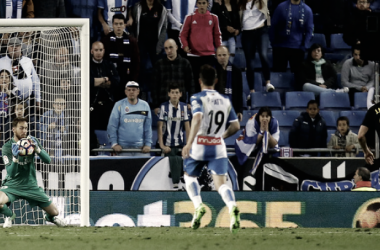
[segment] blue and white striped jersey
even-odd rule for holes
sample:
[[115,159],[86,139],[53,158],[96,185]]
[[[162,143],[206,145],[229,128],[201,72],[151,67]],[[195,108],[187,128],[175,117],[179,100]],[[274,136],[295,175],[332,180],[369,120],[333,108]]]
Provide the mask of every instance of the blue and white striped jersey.
[[177,30],[179,31],[181,26],[183,23],[186,16],[194,12],[196,4],[196,0],[168,0],[164,2],[165,6],[165,7],[168,11],[168,19],[172,25],[172,29]]
[[238,121],[236,114],[228,97],[220,94],[214,90],[205,90],[192,96],[191,99],[192,110],[193,116],[198,113],[202,113],[203,114],[200,128],[194,140],[190,153],[190,157],[196,160],[209,160],[223,158],[227,157],[226,148],[224,141],[222,137],[226,129],[226,124],[231,122]]
[[180,101],[177,108],[172,105],[170,101],[162,103],[159,117],[159,121],[164,122],[163,131],[163,141],[164,145],[169,147],[178,146],[184,146],[184,140],[183,135],[184,123],[189,121],[188,113],[186,104]]
[[104,19],[112,30],[112,19],[115,14],[123,14],[127,19],[127,8],[131,8],[134,1],[132,0],[98,0],[98,8],[103,9],[103,13]]

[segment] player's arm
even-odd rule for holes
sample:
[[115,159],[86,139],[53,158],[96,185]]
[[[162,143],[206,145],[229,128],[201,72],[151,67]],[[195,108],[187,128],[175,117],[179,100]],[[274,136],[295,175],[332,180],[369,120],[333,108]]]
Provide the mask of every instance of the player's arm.
[[40,143],[35,137],[29,136],[26,138],[29,139],[29,140],[33,146],[34,147],[34,151],[37,153],[40,158],[42,162],[49,164],[51,161],[51,159],[49,155],[45,150]]
[[358,134],[358,139],[359,143],[362,148],[365,155],[365,161],[369,164],[374,164],[374,156],[373,154],[368,147],[367,144],[366,140],[365,135],[368,131],[368,127],[363,125],[361,125]]
[[18,158],[21,156],[18,156],[18,147],[19,147],[16,143],[12,143],[12,148],[6,147],[8,146],[3,146],[2,150],[2,154],[3,162],[5,164],[6,172],[7,170],[7,175],[11,177],[12,178],[15,176],[18,171]]
[[192,121],[192,125],[191,127],[189,136],[186,144],[182,151],[182,156],[185,158],[189,157],[191,146],[199,129],[200,128],[202,119],[203,113],[197,112],[199,113],[194,114]]
[[186,140],[189,138],[190,134],[190,125],[189,121],[185,121],[187,122],[184,122],[185,132],[186,136]]
[[226,131],[225,131],[223,135],[223,139],[225,139],[233,135],[240,129],[240,125],[238,121],[235,121],[231,122],[229,126]]

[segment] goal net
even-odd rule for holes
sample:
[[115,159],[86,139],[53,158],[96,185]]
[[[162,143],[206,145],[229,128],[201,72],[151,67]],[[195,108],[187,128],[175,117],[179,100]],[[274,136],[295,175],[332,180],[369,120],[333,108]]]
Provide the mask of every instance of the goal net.
[[[35,161],[38,186],[42,188],[59,210],[59,217],[64,218],[67,224],[87,226],[89,221],[88,206],[88,136],[83,136],[88,130],[88,96],[88,55],[89,47],[88,24],[86,20],[75,21],[61,20],[57,19],[20,21],[20,26],[6,27],[7,23],[0,22],[0,43],[0,79],[1,91],[0,102],[1,122],[1,148],[13,135],[11,123],[17,117],[26,117],[28,121],[28,134],[37,138],[50,156],[52,161],[47,165],[38,159]],[[32,208],[24,199],[12,203],[10,207],[17,216],[13,224],[42,225],[47,224],[44,220],[44,211],[37,207]],[[6,169],[2,163],[1,178],[3,182],[6,175]],[[0,218],[0,223],[4,222],[4,218]],[[47,22],[52,27],[47,27]]]

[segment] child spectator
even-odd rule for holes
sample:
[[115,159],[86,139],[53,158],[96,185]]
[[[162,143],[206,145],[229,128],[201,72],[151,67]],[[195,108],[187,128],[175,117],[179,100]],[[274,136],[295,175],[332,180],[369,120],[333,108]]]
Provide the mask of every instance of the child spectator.
[[[360,146],[358,139],[358,135],[352,132],[349,128],[349,120],[347,117],[343,116],[338,118],[337,123],[337,129],[335,133],[331,136],[330,140],[327,145],[328,148],[339,149],[344,149],[347,151],[344,153],[335,153],[334,157],[355,157],[356,154],[358,154],[358,150]],[[356,153],[351,153],[352,149],[356,149]]]
[[174,188],[178,188],[178,184],[181,176],[183,161],[179,149],[182,149],[184,145],[183,130],[185,127],[186,135],[186,139],[189,136],[190,130],[187,104],[179,101],[180,97],[182,96],[182,92],[177,84],[170,84],[168,90],[168,95],[170,100],[161,104],[159,119],[157,124],[158,128],[158,145],[169,159],[170,171]]

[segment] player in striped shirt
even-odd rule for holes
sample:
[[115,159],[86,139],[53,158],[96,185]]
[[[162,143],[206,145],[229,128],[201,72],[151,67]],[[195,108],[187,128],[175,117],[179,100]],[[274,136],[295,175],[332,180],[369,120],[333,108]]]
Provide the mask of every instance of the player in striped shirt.
[[[202,216],[206,213],[200,194],[200,186],[197,179],[206,163],[211,172],[215,187],[228,207],[230,214],[230,228],[233,233],[237,232],[240,226],[240,214],[236,204],[233,190],[226,183],[226,178],[228,166],[227,154],[224,139],[234,134],[239,130],[240,126],[235,112],[228,97],[220,94],[214,90],[216,79],[216,70],[208,64],[201,67],[200,78],[201,92],[196,94],[191,97],[191,101],[193,116],[191,129],[186,146],[182,149],[182,156],[185,158],[184,165],[186,188],[188,195],[193,202],[196,210],[192,222],[192,228],[195,229],[199,228]],[[226,130],[227,122],[229,125]]]
[[165,154],[165,156],[169,156],[169,161],[173,184],[174,188],[177,188],[180,179],[181,169],[183,163],[179,149],[182,149],[184,145],[184,140],[183,131],[185,128],[186,134],[186,138],[188,138],[190,132],[189,119],[187,104],[179,101],[182,95],[181,91],[178,84],[170,84],[168,90],[169,101],[162,103],[160,109],[159,120],[157,124],[158,128],[158,144]]

